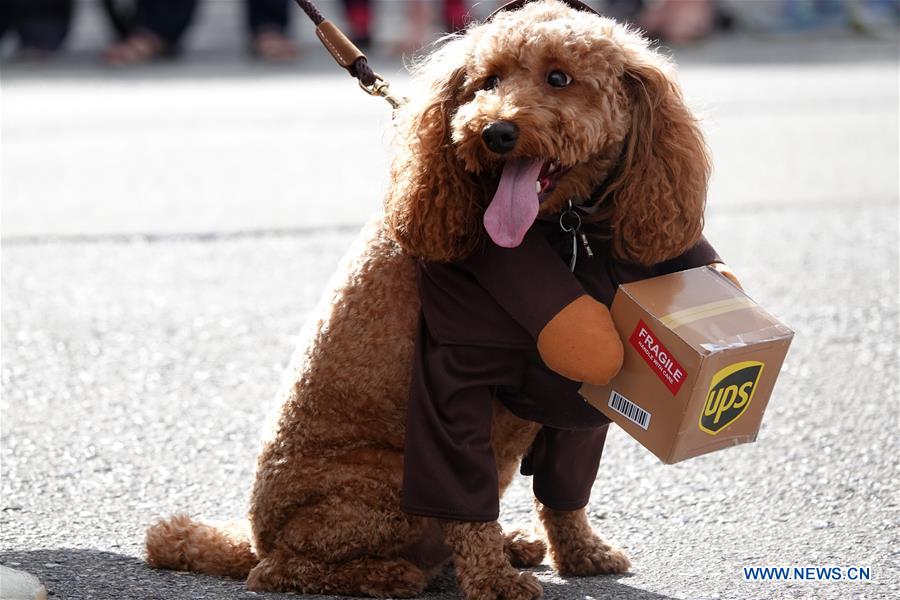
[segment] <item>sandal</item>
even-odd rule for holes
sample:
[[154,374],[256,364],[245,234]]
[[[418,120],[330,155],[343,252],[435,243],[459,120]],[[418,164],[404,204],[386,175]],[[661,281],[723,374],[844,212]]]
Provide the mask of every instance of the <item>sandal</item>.
[[171,49],[159,36],[147,31],[140,31],[129,36],[121,42],[112,45],[105,49],[102,55],[103,61],[109,65],[118,66],[138,64],[147,62],[172,55]]

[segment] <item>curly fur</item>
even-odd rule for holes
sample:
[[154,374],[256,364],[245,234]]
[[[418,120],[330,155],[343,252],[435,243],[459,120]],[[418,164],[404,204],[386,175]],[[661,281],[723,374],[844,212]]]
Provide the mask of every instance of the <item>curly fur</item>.
[[188,515],[176,515],[167,520],[160,521],[149,528],[146,533],[147,563],[156,568],[166,568],[182,571],[198,571],[210,574],[238,578],[245,578],[258,561],[249,541],[249,533],[242,527],[212,526],[194,521]]
[[453,550],[456,569],[461,588],[466,598],[482,600],[535,600],[542,595],[542,587],[531,573],[521,573],[512,566],[504,552],[504,536],[497,522],[476,523],[453,521],[444,521],[443,526],[446,542]]
[[[398,114],[399,139],[404,149],[394,161],[391,186],[386,203],[387,222],[394,238],[408,253],[435,261],[462,259],[476,247],[483,233],[479,220],[496,185],[503,161],[513,155],[556,159],[571,169],[542,206],[542,213],[556,213],[569,198],[588,198],[600,186],[605,209],[597,216],[609,225],[618,259],[646,264],[659,263],[682,253],[700,238],[710,165],[702,135],[673,78],[671,60],[649,49],[646,38],[614,21],[580,13],[552,0],[530,4],[518,11],[498,14],[491,22],[469,29],[465,34],[448,38],[445,45],[418,65],[415,72],[425,85],[421,93]],[[515,153],[502,157],[492,154],[481,141],[481,130],[496,119],[518,123],[521,134]],[[550,88],[544,81],[545,73],[557,67],[572,75],[573,84],[562,90]],[[496,90],[481,90],[486,79],[494,74],[502,78]]]
[[545,542],[539,539],[532,539],[519,529],[513,531],[504,533],[505,542],[504,545],[504,551],[509,562],[513,567],[522,568],[536,567],[542,563],[545,557],[547,548]]
[[557,571],[563,576],[591,576],[611,573],[615,574],[627,572],[630,567],[630,561],[621,550],[611,547],[593,532],[584,510],[570,511],[559,511],[544,506],[535,500],[537,512],[547,534],[551,550],[551,560]]
[[[543,0],[506,13],[447,41],[415,70],[424,89],[398,116],[400,151],[395,159],[384,214],[370,223],[344,259],[304,333],[279,397],[280,413],[259,457],[249,512],[250,537],[240,538],[180,515],[156,524],[147,532],[147,557],[151,566],[246,578],[249,589],[385,597],[415,597],[452,556],[462,591],[469,600],[538,598],[542,588],[530,574],[520,574],[514,566],[531,566],[543,560],[545,544],[502,532],[497,523],[446,522],[404,514],[400,508],[405,416],[419,303],[415,279],[415,259],[448,260],[464,257],[482,242],[481,217],[497,183],[503,159],[489,151],[479,137],[484,125],[499,118],[517,122],[521,131],[517,155],[557,159],[569,169],[542,206],[543,212],[556,212],[570,197],[587,198],[600,189],[601,219],[607,223],[620,259],[656,263],[682,252],[699,237],[709,165],[699,130],[673,82],[668,61],[650,50],[642,37],[612,21],[576,11],[555,0]],[[594,534],[583,511],[562,512],[538,506],[553,563],[562,574],[622,573],[629,561]],[[492,442],[502,494],[539,428],[494,403]],[[544,76],[549,68],[566,69],[575,83],[564,89],[549,89]],[[501,76],[501,84],[490,91],[481,88],[489,75]]]

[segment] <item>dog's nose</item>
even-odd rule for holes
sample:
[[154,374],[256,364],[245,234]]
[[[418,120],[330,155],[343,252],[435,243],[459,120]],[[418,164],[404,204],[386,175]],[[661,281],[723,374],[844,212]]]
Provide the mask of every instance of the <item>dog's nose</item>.
[[499,154],[507,153],[511,151],[515,148],[519,135],[519,130],[515,123],[508,121],[496,121],[485,127],[482,132],[482,138],[486,146],[492,151]]

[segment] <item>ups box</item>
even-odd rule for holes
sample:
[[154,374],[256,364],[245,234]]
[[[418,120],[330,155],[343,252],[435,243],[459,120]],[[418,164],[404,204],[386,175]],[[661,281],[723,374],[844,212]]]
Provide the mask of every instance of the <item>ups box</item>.
[[608,386],[583,385],[580,394],[664,462],[670,464],[727,447],[755,441],[765,410],[794,333],[713,268],[702,267],[619,286],[610,311],[625,348],[623,368]]

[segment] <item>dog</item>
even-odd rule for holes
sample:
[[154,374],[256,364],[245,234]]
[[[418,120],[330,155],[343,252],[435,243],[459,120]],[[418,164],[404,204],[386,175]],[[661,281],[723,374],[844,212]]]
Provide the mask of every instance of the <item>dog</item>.
[[[383,213],[369,223],[342,262],[313,317],[308,321],[281,393],[281,413],[260,455],[249,510],[250,535],[231,532],[178,515],[150,526],[145,540],[149,565],[245,579],[250,590],[411,598],[421,593],[448,560],[453,560],[461,590],[468,600],[537,599],[543,590],[532,574],[517,569],[542,563],[547,547],[554,567],[562,575],[587,576],[628,571],[629,559],[594,533],[584,510],[560,511],[536,504],[547,541],[527,539],[521,532],[503,532],[497,523],[453,521],[409,515],[400,509],[406,415],[414,341],[420,312],[415,259],[444,262],[462,260],[484,241],[483,219],[506,160],[503,131],[484,132],[499,121],[515,124],[515,156],[545,157],[559,167],[555,182],[540,204],[541,215],[559,214],[570,198],[588,198],[600,188],[600,217],[610,226],[612,251],[623,260],[652,265],[675,257],[700,238],[710,166],[703,137],[673,78],[673,64],[636,31],[589,11],[572,0],[525,0],[448,39],[414,68],[420,90],[395,116],[399,144]],[[491,438],[501,495],[540,428],[494,402]]]

